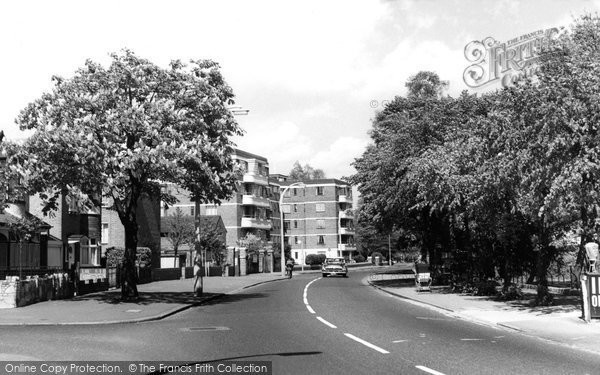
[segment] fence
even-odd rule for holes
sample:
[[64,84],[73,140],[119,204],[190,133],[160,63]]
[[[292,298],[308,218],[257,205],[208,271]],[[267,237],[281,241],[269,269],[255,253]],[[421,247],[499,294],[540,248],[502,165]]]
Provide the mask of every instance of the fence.
[[[571,268],[569,270],[569,275],[554,275],[552,274],[547,276],[548,284],[549,286],[566,288],[579,289],[580,287],[579,277],[575,274]],[[519,276],[515,276],[511,279],[512,283],[519,285],[523,285],[528,284],[528,281],[530,281],[530,274],[524,274]],[[537,278],[532,278],[533,282],[530,284],[537,284]]]
[[11,276],[18,276],[22,279],[28,277],[49,275],[63,272],[62,267],[46,267],[28,268],[30,267],[16,268],[0,268],[0,280],[3,280]]

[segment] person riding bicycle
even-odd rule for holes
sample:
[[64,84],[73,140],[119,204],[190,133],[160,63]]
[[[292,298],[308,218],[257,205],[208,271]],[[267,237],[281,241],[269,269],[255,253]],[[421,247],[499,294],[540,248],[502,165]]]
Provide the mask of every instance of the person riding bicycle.
[[288,273],[290,276],[291,278],[292,271],[295,263],[293,259],[294,258],[288,258],[286,262],[286,269]]

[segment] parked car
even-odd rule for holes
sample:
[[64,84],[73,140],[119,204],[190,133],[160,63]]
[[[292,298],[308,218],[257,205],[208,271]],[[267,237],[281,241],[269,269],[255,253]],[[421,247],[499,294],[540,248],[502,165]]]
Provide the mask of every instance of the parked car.
[[338,275],[345,277],[348,275],[348,271],[345,260],[344,258],[326,258],[321,267],[323,277]]

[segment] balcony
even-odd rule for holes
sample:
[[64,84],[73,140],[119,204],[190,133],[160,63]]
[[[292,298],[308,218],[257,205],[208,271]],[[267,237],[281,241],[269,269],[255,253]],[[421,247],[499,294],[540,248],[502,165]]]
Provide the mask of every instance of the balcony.
[[248,172],[243,175],[243,182],[246,183],[252,183],[263,186],[268,186],[268,177],[257,173],[252,172]]
[[256,206],[260,207],[269,208],[271,207],[270,202],[268,198],[261,197],[249,194],[244,194],[242,197],[242,205]]
[[352,203],[352,196],[344,195],[339,195],[338,198],[338,202],[341,203]]
[[343,235],[354,235],[355,233],[355,232],[354,228],[346,227],[340,227],[340,234]]
[[339,211],[339,218],[342,219],[353,219],[354,217],[354,216],[351,211],[349,213],[349,210],[343,210]]
[[354,244],[338,244],[338,250],[343,251],[356,251],[357,249],[356,245]]
[[272,221],[269,219],[263,219],[252,217],[242,217],[241,222],[241,227],[244,228],[249,228],[269,230],[272,228]]

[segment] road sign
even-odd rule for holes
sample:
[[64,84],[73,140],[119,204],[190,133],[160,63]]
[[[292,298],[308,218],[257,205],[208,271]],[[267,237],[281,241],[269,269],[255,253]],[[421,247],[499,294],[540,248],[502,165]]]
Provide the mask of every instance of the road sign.
[[588,287],[589,295],[588,299],[590,308],[590,318],[600,318],[600,274],[588,274]]

